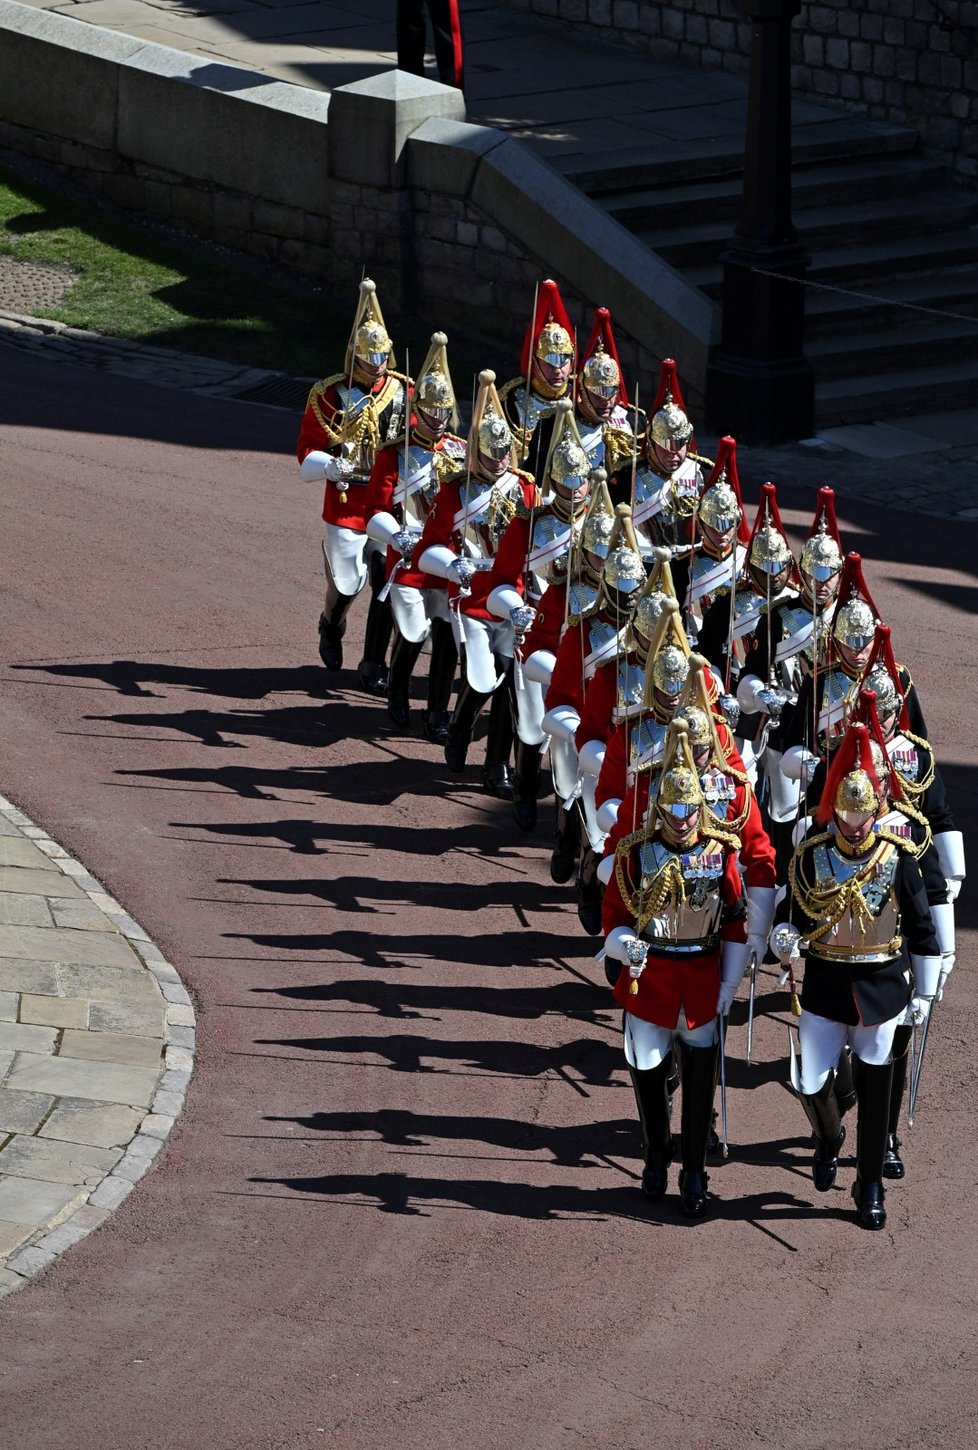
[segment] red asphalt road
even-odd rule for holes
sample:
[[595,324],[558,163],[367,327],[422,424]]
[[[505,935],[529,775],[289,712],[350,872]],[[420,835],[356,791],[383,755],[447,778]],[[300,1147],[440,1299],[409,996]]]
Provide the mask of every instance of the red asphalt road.
[[[974,907],[963,903],[959,966],[935,1023],[917,1123],[907,1136],[908,1178],[888,1191],[888,1230],[868,1235],[852,1219],[848,1160],[832,1194],[814,1194],[804,1116],[785,1086],[787,999],[767,973],[755,1069],[745,1068],[742,1006],[730,1031],[730,1162],[712,1173],[718,1197],[710,1220],[693,1225],[640,1199],[634,1114],[613,1011],[565,891],[548,880],[545,830],[527,845],[502,806],[447,775],[431,746],[389,734],[383,705],[327,678],[316,662],[318,497],[300,484],[291,450],[297,421],[276,411],[205,400],[3,353],[0,788],[81,858],[159,942],[193,993],[199,1012],[198,1062],[185,1113],[157,1165],[106,1225],[0,1308],[3,1443],[27,1450],[318,1446],[347,1450],[601,1447],[959,1447],[976,1443]],[[965,832],[976,829],[974,527],[849,507],[839,483],[844,538],[864,551],[870,585],[914,674]]]

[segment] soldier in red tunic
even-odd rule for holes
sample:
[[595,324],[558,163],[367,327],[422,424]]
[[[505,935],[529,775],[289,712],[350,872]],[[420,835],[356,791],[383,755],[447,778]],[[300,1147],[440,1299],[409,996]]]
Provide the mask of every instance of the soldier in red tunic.
[[479,374],[479,387],[469,435],[467,470],[442,486],[424,529],[418,553],[418,568],[445,579],[464,654],[464,678],[444,743],[446,763],[453,772],[463,772],[476,720],[484,705],[491,700],[483,787],[491,794],[511,799],[512,791],[508,762],[513,739],[510,700],[504,684],[514,650],[514,622],[496,618],[487,607],[493,559],[507,526],[519,511],[528,515],[539,500],[532,479],[513,464],[513,435],[502,414],[491,369]]
[[343,372],[325,379],[310,390],[297,444],[301,478],[309,482],[325,481],[323,551],[326,574],[325,604],[319,623],[320,655],[327,670],[342,668],[342,644],[349,607],[370,576],[371,596],[362,659],[358,669],[362,686],[372,693],[385,694],[387,681],[385,658],[391,628],[390,605],[379,598],[386,579],[384,549],[367,538],[367,488],[377,451],[401,437],[409,404],[410,380],[392,370],[393,352],[372,280],[361,282],[359,301]]
[[746,901],[737,862],[739,838],[710,819],[685,729],[678,723],[670,731],[661,780],[645,820],[617,844],[614,874],[605,894],[603,918],[609,967],[621,962],[613,990],[616,1002],[624,1009],[624,1046],[638,1105],[645,1150],[642,1190],[653,1202],[665,1195],[672,1152],[668,1085],[675,1041],[681,1042],[682,1089],[680,1203],[685,1215],[700,1219],[708,1209],[708,1176],[705,1169],[719,1057],[718,1014],[727,1015],[748,961],[743,922]]
[[389,594],[397,630],[391,655],[387,710],[396,727],[407,730],[410,722],[409,695],[412,672],[426,640],[432,641],[427,706],[421,715],[426,738],[442,745],[447,734],[450,700],[458,656],[448,605],[446,580],[422,572],[415,564],[422,531],[444,481],[460,477],[466,469],[466,441],[447,430],[458,423],[456,401],[448,365],[445,333],[436,332],[415,386],[410,430],[406,438],[378,452],[368,490],[368,536],[385,548]]

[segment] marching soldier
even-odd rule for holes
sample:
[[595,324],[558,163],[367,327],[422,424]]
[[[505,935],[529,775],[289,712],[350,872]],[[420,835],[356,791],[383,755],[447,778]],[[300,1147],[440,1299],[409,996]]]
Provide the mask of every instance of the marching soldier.
[[680,389],[675,360],[666,358],[661,363],[658,389],[651,410],[642,459],[636,471],[631,500],[634,524],[646,560],[651,559],[653,547],[661,544],[679,552],[689,547],[691,525],[712,461],[698,455],[693,430]]
[[630,502],[632,474],[643,439],[644,416],[638,408],[629,404],[608,309],[600,306],[595,312],[591,335],[581,356],[575,398],[579,434],[593,470],[600,467],[605,470],[614,502]]
[[393,351],[372,280],[362,281],[357,310],[347,350],[344,373],[324,379],[310,390],[297,444],[301,478],[309,483],[325,479],[323,551],[326,575],[326,598],[319,624],[320,655],[327,670],[342,668],[342,645],[348,610],[370,576],[371,594],[362,659],[358,668],[361,684],[369,693],[385,694],[387,682],[385,659],[391,628],[390,604],[378,598],[385,584],[384,550],[366,537],[367,489],[377,450],[395,442],[402,432],[409,404],[410,379],[393,371]]
[[[899,799],[900,785],[893,774],[883,785],[865,724],[851,725],[835,752],[818,809],[818,819],[796,851],[789,872],[789,895],[778,911],[782,921],[771,934],[771,949],[790,972],[807,952],[799,1025],[801,1068],[793,1062],[793,1080],[814,1134],[813,1180],[817,1191],[829,1191],[836,1178],[839,1151],[845,1135],[834,1090],[835,1072],[846,1043],[851,1045],[858,1103],[857,1174],[852,1192],[861,1226],[875,1231],[885,1226],[883,1170],[888,1137],[894,1036],[908,1009],[918,1023],[926,1017],[939,985],[941,958],[918,857],[920,849],[906,823],[887,821],[889,799]],[[913,990],[908,983],[908,964],[913,973]]]
[[587,456],[581,444],[569,397],[556,403],[550,449],[542,476],[542,493],[530,511],[517,511],[502,537],[494,561],[487,604],[492,615],[511,622],[516,630],[515,664],[510,677],[516,735],[513,786],[514,817],[521,830],[532,830],[536,823],[543,741],[544,687],[522,670],[524,636],[551,584],[567,578],[571,554],[578,544],[588,510],[591,474]]
[[[646,576],[626,505],[620,505],[613,538],[603,569],[597,609],[568,627],[561,639],[552,676],[545,700],[546,710],[542,728],[553,738],[552,750],[564,749],[568,754],[576,791],[578,774],[575,736],[580,722],[586,687],[602,663],[616,659],[622,652],[622,637]],[[585,931],[596,936],[601,930],[601,886],[596,877],[597,860],[604,834],[595,823],[593,798],[582,798],[587,838],[578,873],[578,914]]]
[[427,705],[422,715],[424,735],[434,743],[444,744],[449,718],[449,705],[458,657],[447,600],[447,581],[421,572],[415,562],[422,531],[443,481],[465,473],[466,441],[447,430],[458,425],[457,405],[448,366],[445,333],[435,332],[415,388],[410,426],[404,438],[378,452],[368,490],[367,536],[385,548],[389,594],[396,627],[395,642],[391,653],[388,712],[397,728],[407,729],[410,722],[409,697],[412,672],[426,640],[432,640]]
[[[492,370],[479,373],[479,386],[468,439],[468,465],[465,473],[441,486],[418,549],[418,568],[447,580],[450,606],[454,610],[464,654],[464,679],[447,732],[444,755],[450,771],[463,772],[475,722],[484,705],[491,699],[483,786],[489,793],[508,799],[513,795],[508,763],[512,741],[511,709],[504,683],[514,650],[514,622],[496,618],[487,607],[493,558],[507,526],[518,513],[528,516],[539,501],[533,480],[514,465],[513,435],[503,416]],[[517,621],[528,628],[529,618]]]
[[750,533],[746,520],[737,468],[735,440],[729,436],[721,439],[717,458],[692,517],[693,548],[675,562],[673,573],[677,595],[683,607],[687,630],[699,635],[705,616],[716,599],[726,599],[729,607],[729,596],[743,570]]
[[826,670],[828,635],[843,566],[843,551],[835,514],[833,489],[823,487],[819,492],[813,522],[799,560],[800,594],[792,599],[788,591],[766,612],[764,625],[753,634],[737,689],[737,699],[745,718],[745,729],[766,730],[766,741],[762,762],[765,779],[765,812],[783,871],[779,871],[779,879],[784,880],[791,851],[791,832],[800,806],[798,786],[781,769],[785,744],[782,717],[787,721],[796,705],[803,678]]
[[[748,543],[744,568],[732,596],[715,598],[704,616],[697,646],[712,664],[727,694],[737,691],[740,675],[758,630],[763,628],[776,603],[787,604],[797,599],[799,582],[793,556],[780,518],[774,483],[764,483],[755,524]],[[736,733],[738,748],[751,777],[752,784],[756,784],[757,762],[765,747],[757,728],[757,716],[745,718],[742,713]]]
[[537,290],[535,311],[525,334],[520,361],[521,374],[502,386],[498,395],[516,443],[515,455],[520,467],[525,466],[534,477],[541,478],[550,451],[557,404],[562,399],[572,400],[575,357],[574,331],[556,282],[547,278]]
[[659,789],[652,796],[648,816],[635,831],[623,835],[616,846],[614,874],[605,893],[603,917],[609,973],[621,962],[612,993],[624,1012],[624,1045],[639,1110],[645,1153],[642,1188],[647,1198],[658,1202],[666,1191],[672,1151],[668,1086],[675,1042],[680,1041],[682,1086],[680,1204],[684,1215],[700,1219],[708,1207],[708,1176],[705,1170],[719,1057],[717,1015],[727,1016],[748,961],[743,926],[744,892],[736,861],[740,838],[710,820],[684,726],[678,719],[670,729]]

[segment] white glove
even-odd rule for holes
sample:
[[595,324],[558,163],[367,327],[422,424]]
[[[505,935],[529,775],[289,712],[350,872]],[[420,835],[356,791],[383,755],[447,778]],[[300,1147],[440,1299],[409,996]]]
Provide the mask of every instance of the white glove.
[[942,966],[939,977],[937,989],[935,996],[935,1001],[942,1001],[947,979],[953,969],[955,962],[955,955],[950,953],[942,959]]
[[726,983],[721,982],[718,998],[717,1007],[718,1014],[724,1017],[728,1015],[737,992],[737,984],[731,981]]
[[795,781],[799,781],[807,785],[814,776],[818,763],[818,757],[802,746],[793,746],[783,753],[781,764],[781,769],[786,778]]
[[475,571],[471,563],[465,558],[460,557],[455,559],[449,567],[451,576],[461,589],[465,590],[469,589],[473,575]]
[[910,1021],[918,1026],[923,1025],[929,1015],[933,999],[929,997],[913,996],[908,1008],[908,1014]]
[[354,471],[353,462],[349,458],[330,455],[327,459],[324,468],[324,473],[327,480],[334,483],[340,483],[351,477]]
[[946,878],[948,903],[954,903],[959,895],[963,884],[961,878],[952,877]]
[[648,944],[636,937],[632,937],[624,943],[624,951],[629,964],[629,975],[632,980],[637,980],[645,969],[648,951]]
[[767,935],[757,934],[759,935],[748,935],[746,941],[749,955],[754,955],[759,965],[763,961],[767,947]]

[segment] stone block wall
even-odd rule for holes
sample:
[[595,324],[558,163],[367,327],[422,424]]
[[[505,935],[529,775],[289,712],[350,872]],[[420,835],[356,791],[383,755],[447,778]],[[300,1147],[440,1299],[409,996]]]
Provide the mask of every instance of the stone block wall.
[[[916,127],[924,146],[948,157],[962,174],[978,175],[978,4],[966,0],[821,0],[803,4],[793,29],[793,84],[796,92],[877,120]],[[746,71],[752,31],[738,0],[558,0],[504,0],[508,5],[592,29],[597,35],[706,68]]]

